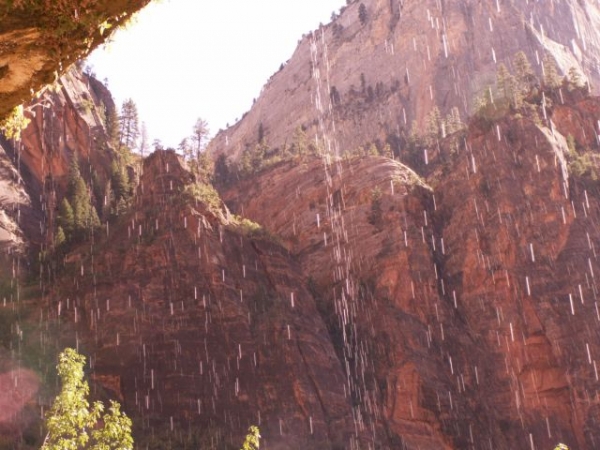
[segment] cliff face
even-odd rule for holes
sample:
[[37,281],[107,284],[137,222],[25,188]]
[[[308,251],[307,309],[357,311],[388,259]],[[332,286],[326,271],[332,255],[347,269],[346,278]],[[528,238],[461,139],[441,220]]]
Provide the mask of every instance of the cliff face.
[[[539,76],[542,72],[541,62],[545,54],[552,54],[563,74],[575,66],[595,87],[600,81],[597,63],[600,58],[600,39],[596,31],[600,25],[600,11],[597,2],[562,1],[549,4],[525,0],[508,1],[500,0],[421,1],[413,0],[367,0],[351,2],[333,22],[303,37],[291,59],[266,83],[251,110],[235,125],[218,133],[210,147],[215,154],[224,153],[237,160],[246,147],[253,148],[261,135],[272,148],[281,148],[286,142],[290,145],[295,128],[304,127],[309,138],[335,154],[342,154],[372,142],[389,142],[396,155],[401,157],[414,120],[422,131],[426,116],[436,105],[444,114],[456,106],[464,119],[472,113],[475,98],[495,83],[495,75],[499,62],[511,68],[514,54],[521,50],[525,52]],[[366,13],[364,23],[359,19],[359,8],[364,3]]]
[[265,238],[254,238],[220,212],[212,212],[199,197],[194,198],[188,189],[195,181],[173,151],[156,152],[146,160],[132,212],[96,236],[94,244],[73,253],[46,312],[50,320],[65,320],[72,325],[62,330],[67,343],[76,340],[94,362],[93,380],[123,401],[127,410],[142,420],[138,440],[161,449],[161,439],[179,441],[178,445],[215,442],[236,445],[250,424],[259,424],[268,448],[346,448],[353,433],[351,406],[344,394],[345,375],[313,298],[306,288],[300,267],[285,249]]
[[[380,412],[378,423],[391,448],[478,448],[489,444],[496,448],[551,448],[558,441],[570,442],[580,448],[594,448],[598,439],[598,405],[593,393],[598,381],[596,355],[600,345],[595,329],[599,320],[596,303],[597,245],[598,183],[590,173],[574,175],[565,136],[576,136],[577,148],[597,152],[597,120],[600,115],[598,99],[589,99],[556,107],[551,113],[550,129],[527,118],[505,117],[494,123],[474,123],[465,135],[446,139],[423,166],[424,179],[398,163],[384,158],[357,159],[327,165],[317,161],[304,167],[286,163],[223,193],[230,206],[282,236],[290,250],[298,256],[349,378],[349,389],[359,400],[357,409],[367,411],[375,405]],[[595,158],[587,169],[598,170]]]
[[106,180],[112,156],[105,146],[107,139],[103,116],[104,111],[115,107],[110,94],[106,95],[105,88],[97,81],[73,69],[57,80],[54,88],[28,104],[30,122],[18,142],[0,140],[3,173],[0,177],[0,209],[2,213],[0,220],[0,241],[5,248],[11,248],[21,252],[32,246],[38,247],[50,241],[53,232],[54,216],[57,202],[65,193],[70,162],[74,157],[82,163],[84,176],[89,180],[93,171],[99,179]]

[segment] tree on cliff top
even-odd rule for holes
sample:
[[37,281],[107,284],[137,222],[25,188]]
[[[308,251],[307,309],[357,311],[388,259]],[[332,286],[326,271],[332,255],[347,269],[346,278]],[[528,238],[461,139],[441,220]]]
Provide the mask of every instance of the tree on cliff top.
[[89,385],[84,379],[84,371],[85,357],[68,347],[60,354],[57,369],[62,384],[61,389],[46,417],[46,426],[48,431],[43,444],[41,450],[76,450],[80,449],[101,450],[129,450],[133,448],[133,439],[131,435],[131,429],[132,423],[125,413],[120,412],[120,404],[114,401],[110,402],[109,412],[102,414],[105,406],[100,402],[95,402],[91,407],[87,398],[89,394]]
[[139,135],[139,123],[137,106],[132,99],[128,99],[123,102],[121,110],[121,114],[119,119],[120,131],[119,148],[121,149],[124,147],[130,150],[134,150],[136,148]]
[[198,118],[193,128],[192,140],[194,143],[196,153],[196,157],[199,161],[200,157],[200,153],[202,152],[204,140],[209,134],[208,122],[202,118]]

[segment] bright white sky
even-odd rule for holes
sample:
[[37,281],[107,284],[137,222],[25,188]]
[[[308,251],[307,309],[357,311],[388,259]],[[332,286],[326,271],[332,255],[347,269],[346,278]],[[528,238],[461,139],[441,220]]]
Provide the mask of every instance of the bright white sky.
[[163,0],[151,4],[140,12],[134,25],[115,34],[110,45],[94,52],[88,59],[99,80],[106,78],[118,106],[129,97],[137,103],[140,121],[146,121],[150,142],[158,137],[165,146],[176,147],[183,138],[190,135],[197,118],[201,117],[208,121],[211,135],[228,124],[232,124],[248,110],[270,76],[291,57],[302,35],[317,28],[320,22],[328,23],[333,11],[338,12],[345,0]]

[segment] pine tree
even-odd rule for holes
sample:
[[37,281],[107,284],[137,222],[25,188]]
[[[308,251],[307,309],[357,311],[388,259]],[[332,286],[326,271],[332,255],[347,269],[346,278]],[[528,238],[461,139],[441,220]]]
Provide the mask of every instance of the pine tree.
[[114,160],[111,164],[111,179],[112,189],[114,193],[115,200],[118,201],[121,199],[128,200],[129,195],[129,181],[127,173],[123,165],[118,163],[118,161]]
[[519,51],[514,58],[513,63],[515,70],[515,76],[517,88],[523,96],[527,94],[534,85],[536,81],[535,75],[530,63],[526,55],[523,51]]
[[54,247],[57,248],[63,245],[66,241],[66,236],[62,227],[58,226],[54,239]]
[[76,154],[74,155],[69,164],[68,180],[67,189],[67,193],[68,197],[72,199],[75,193],[76,186],[78,182],[81,178],[81,174]]
[[129,150],[133,150],[136,148],[139,135],[139,127],[137,106],[132,99],[127,99],[122,104],[120,120],[119,121],[120,130],[119,147],[120,149],[125,148]]
[[192,141],[193,141],[196,153],[196,158],[199,159],[203,148],[204,139],[208,136],[209,130],[207,121],[201,118],[198,118],[193,128]]
[[558,88],[561,84],[561,78],[559,74],[559,70],[555,59],[551,53],[547,53],[542,61],[542,65],[544,73],[543,81],[545,86],[552,89]]
[[238,167],[240,172],[242,176],[246,176],[252,173],[252,159],[251,150],[247,147],[243,152],[241,157],[238,163]]
[[108,138],[108,142],[110,146],[116,149],[119,145],[120,129],[119,123],[120,124],[119,116],[115,107],[109,108],[105,108],[105,114],[106,120],[105,125]]
[[74,192],[71,201],[74,217],[74,227],[76,234],[83,235],[84,232],[90,228],[90,216],[92,208],[87,187],[83,178],[79,178],[76,183]]
[[201,179],[208,181],[213,171],[213,159],[209,156],[207,152],[202,152],[197,162],[198,174]]
[[93,199],[92,203],[99,206],[102,204],[105,188],[105,182],[100,178],[95,170],[91,173],[91,183],[92,187]]
[[102,213],[102,220],[106,220],[110,217],[112,208],[115,203],[115,200],[111,182],[107,182],[105,185],[105,189],[103,198],[101,211]]
[[439,108],[435,105],[426,118],[426,128],[425,133],[426,135],[427,145],[432,145],[440,135],[441,127],[441,114]]
[[497,88],[501,98],[510,101],[512,94],[512,76],[504,64],[500,63],[497,70],[496,79]]
[[178,148],[179,153],[183,155],[185,159],[189,161],[193,159],[194,153],[193,149],[189,142],[188,138],[185,138],[179,143]]
[[410,131],[408,139],[409,143],[413,146],[418,146],[422,145],[422,139],[418,124],[416,120],[413,120],[412,122]]
[[231,176],[230,169],[230,164],[228,159],[225,154],[221,153],[217,158],[215,164],[214,174],[214,178],[215,184],[220,184],[218,185],[224,186],[228,185]]
[[60,204],[58,217],[57,220],[60,228],[62,228],[68,238],[73,232],[75,227],[75,222],[73,209],[70,203],[67,198],[63,198]]
[[308,149],[307,138],[306,134],[302,127],[298,126],[294,132],[293,139],[292,149],[292,153],[300,157],[300,158],[304,157],[307,153]]

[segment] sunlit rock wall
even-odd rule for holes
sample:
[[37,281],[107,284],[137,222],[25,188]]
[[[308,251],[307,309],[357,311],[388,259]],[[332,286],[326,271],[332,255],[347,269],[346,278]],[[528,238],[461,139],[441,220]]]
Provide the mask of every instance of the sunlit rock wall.
[[[510,68],[513,55],[523,49],[539,77],[542,73],[541,61],[546,53],[552,53],[564,75],[572,67],[576,67],[594,86],[600,83],[598,64],[600,60],[600,7],[597,1],[566,0],[543,2],[536,1],[476,0],[445,1],[435,0],[366,0],[353,2],[332,22],[302,37],[294,54],[265,84],[252,108],[235,124],[217,134],[211,145],[211,151],[237,159],[247,146],[254,147],[262,129],[267,143],[273,148],[291,145],[295,128],[304,127],[309,138],[333,154],[344,153],[371,142],[391,140],[396,155],[403,153],[405,141],[414,121],[423,130],[425,115],[436,105],[444,113],[457,106],[463,119],[471,114],[475,97],[494,84],[497,64],[504,63]],[[363,25],[359,19],[359,4],[365,4],[368,17]]]

